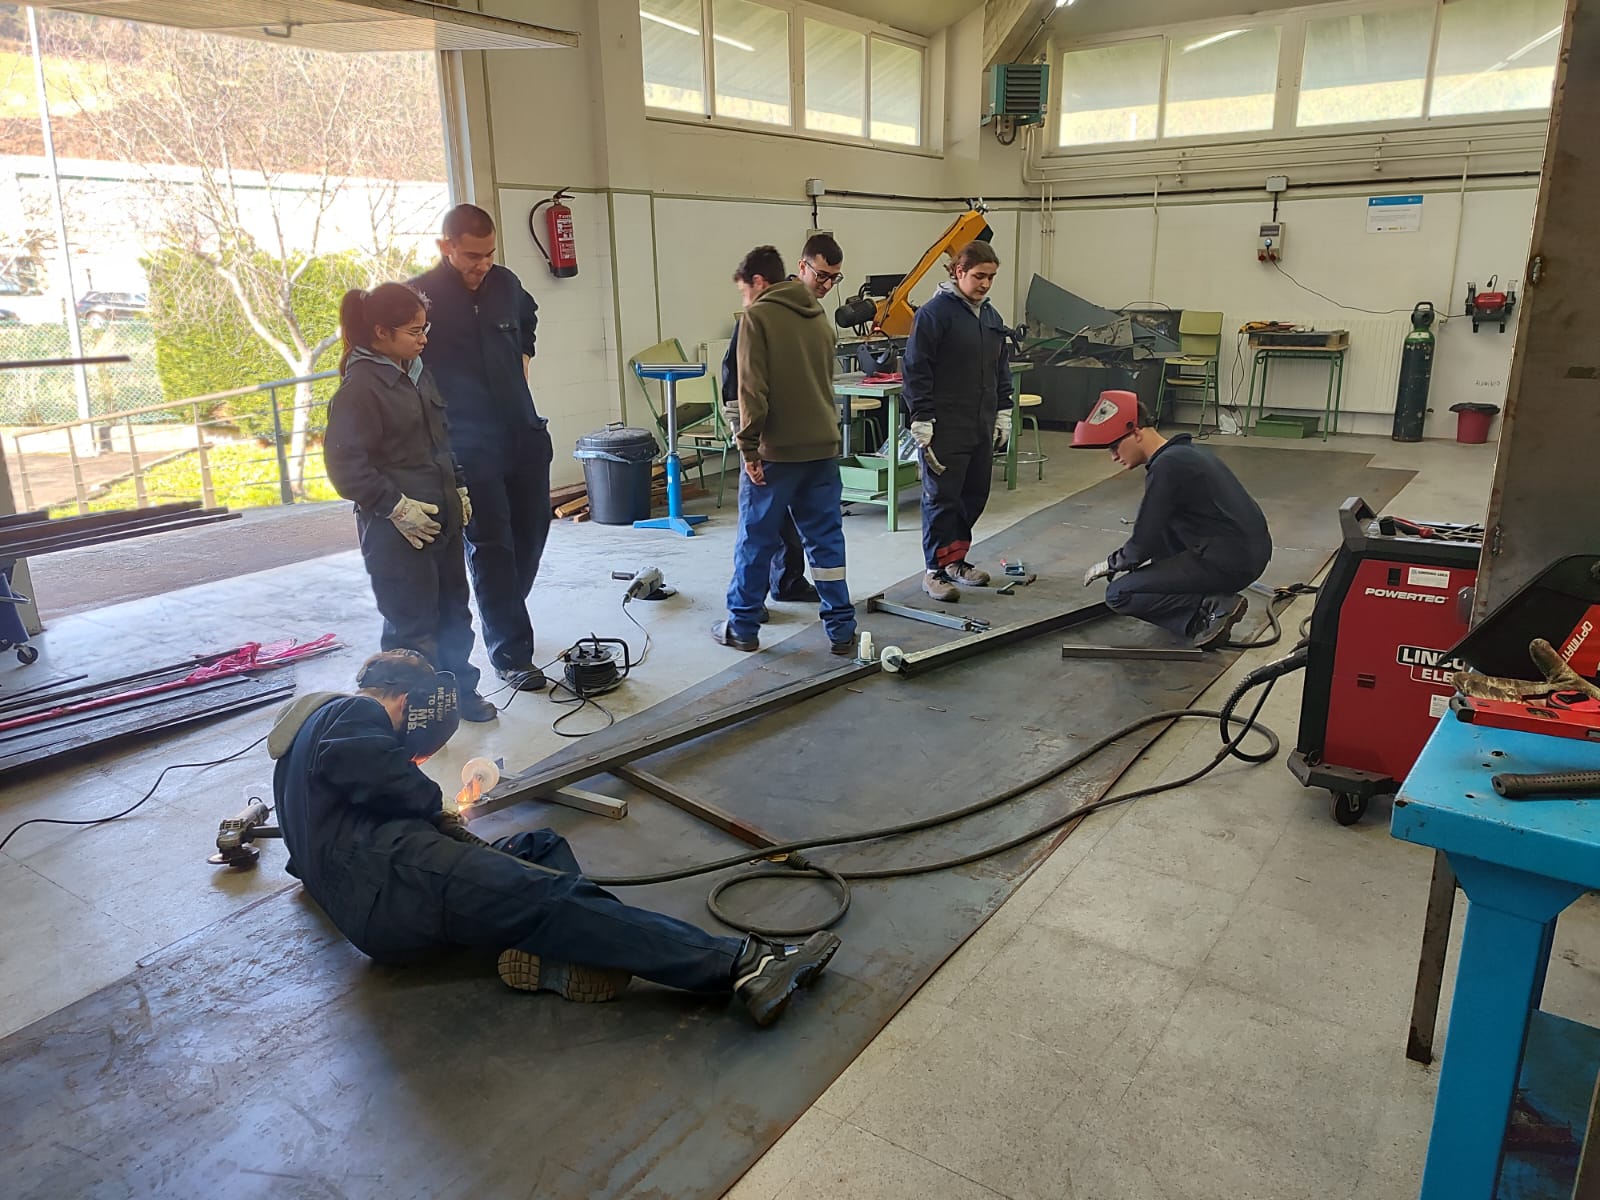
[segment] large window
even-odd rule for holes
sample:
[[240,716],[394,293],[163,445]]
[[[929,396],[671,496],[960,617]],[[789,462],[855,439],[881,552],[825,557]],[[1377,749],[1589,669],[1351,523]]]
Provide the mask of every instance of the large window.
[[1180,137],[1264,130],[1272,128],[1277,89],[1279,30],[1275,25],[1252,29],[1235,29],[1170,41],[1167,92],[1162,135]]
[[645,102],[648,108],[805,131],[823,137],[920,147],[923,141],[925,97],[925,50],[917,39],[813,5],[766,0],[640,0]]
[[1160,38],[1067,52],[1063,57],[1060,143],[1064,146],[1138,141],[1155,138],[1158,126],[1163,48]]
[[1564,0],[1526,0],[1520,3],[1503,0],[1457,0],[1443,8],[1430,104],[1431,115],[1455,115],[1545,108],[1550,101],[1565,9]]
[[1406,124],[1422,127],[1436,119],[1535,113],[1549,108],[1561,37],[1566,0],[1368,0],[1365,6],[1344,5],[1332,16],[1313,8],[1279,14],[1266,23],[1211,24],[1064,47],[1059,60],[1059,146],[1082,147],[1256,133]]
[[642,0],[640,11],[646,106],[699,114],[707,114],[701,23],[702,7],[700,0]]
[[1297,124],[1309,126],[1421,118],[1435,12],[1430,5],[1309,20],[1306,27]]

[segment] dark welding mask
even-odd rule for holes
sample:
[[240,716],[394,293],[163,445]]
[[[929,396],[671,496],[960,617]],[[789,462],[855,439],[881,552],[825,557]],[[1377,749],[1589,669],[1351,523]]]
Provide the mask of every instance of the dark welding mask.
[[419,655],[406,661],[385,661],[378,657],[364,665],[357,678],[357,687],[385,690],[405,689],[406,699],[403,723],[397,734],[413,761],[422,761],[442,749],[460,724],[458,687],[455,676],[448,672],[436,672]]

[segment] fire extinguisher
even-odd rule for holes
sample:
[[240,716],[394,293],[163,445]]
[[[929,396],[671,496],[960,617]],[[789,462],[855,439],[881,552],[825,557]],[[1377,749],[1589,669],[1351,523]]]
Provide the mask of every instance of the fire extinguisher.
[[[564,189],[533,207],[529,216],[529,231],[536,245],[545,258],[553,277],[568,278],[578,275],[578,264],[572,210],[563,202],[569,193]],[[543,226],[544,237],[541,241],[541,222]]]

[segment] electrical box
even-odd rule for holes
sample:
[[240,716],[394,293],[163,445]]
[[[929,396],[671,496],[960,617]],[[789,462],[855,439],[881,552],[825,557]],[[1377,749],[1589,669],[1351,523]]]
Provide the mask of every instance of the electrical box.
[[1010,63],[993,65],[985,73],[983,124],[988,124],[998,119],[1008,118],[1017,125],[1043,125],[1049,94],[1049,66],[1043,63]]
[[1285,227],[1281,222],[1261,223],[1259,228],[1257,248],[1257,257],[1259,262],[1281,262]]
[[806,181],[806,190],[805,194],[809,197],[816,198],[824,196],[826,191],[824,180],[817,178],[808,178]]

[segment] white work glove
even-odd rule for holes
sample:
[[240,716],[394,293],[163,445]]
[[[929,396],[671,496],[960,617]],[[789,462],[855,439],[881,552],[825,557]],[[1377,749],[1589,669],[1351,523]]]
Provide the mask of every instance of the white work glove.
[[1099,579],[1112,577],[1116,572],[1107,559],[1103,559],[1088,569],[1083,578],[1083,584],[1086,588]]
[[424,545],[433,541],[441,529],[439,523],[432,519],[432,514],[437,514],[439,510],[437,505],[417,501],[402,494],[388,518],[407,541],[416,549],[421,549]]
[[457,491],[460,499],[463,527],[471,522],[473,511],[467,487],[458,487]]
[[926,421],[916,420],[910,424],[910,431],[913,439],[919,448],[926,449],[931,445],[934,433],[934,422],[930,420]]
[[1012,430],[1012,414],[1008,408],[997,413],[994,435],[994,447],[996,451],[1003,451],[1008,445]]

